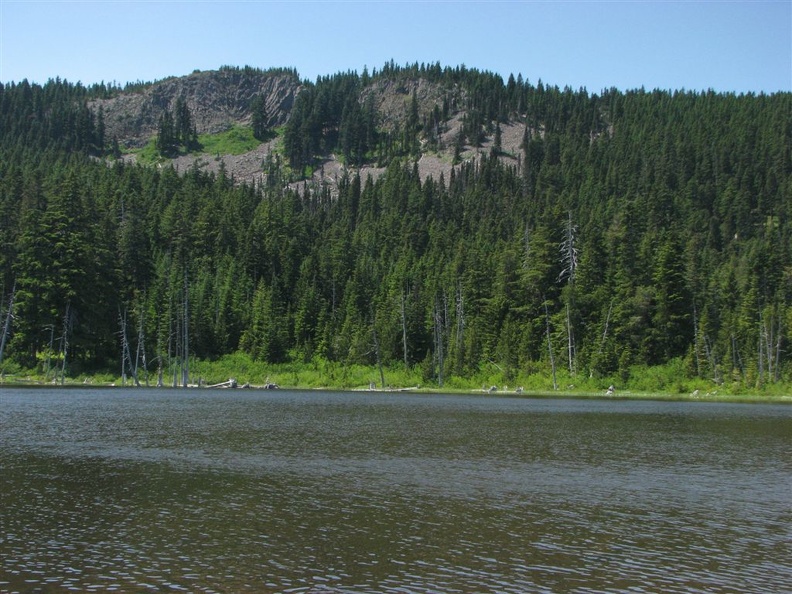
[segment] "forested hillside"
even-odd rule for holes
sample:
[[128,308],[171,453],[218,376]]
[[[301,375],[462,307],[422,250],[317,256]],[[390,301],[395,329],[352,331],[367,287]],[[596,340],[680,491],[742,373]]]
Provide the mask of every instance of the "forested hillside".
[[[277,136],[272,154],[261,163],[261,184],[239,183],[223,169],[213,174],[197,166],[180,175],[170,166],[129,165],[119,158],[118,139],[108,139],[100,101],[136,90],[55,81],[42,86],[25,82],[0,84],[0,368],[51,370],[71,375],[124,367],[126,372],[186,380],[188,358],[207,359],[242,351],[265,363],[318,360],[421,368],[425,382],[442,383],[494,364],[509,378],[532,373],[628,380],[636,368],[677,362],[687,375],[753,387],[792,379],[792,94],[748,95],[634,90],[574,91],[468,69],[388,64],[378,72],[342,73],[303,83],[284,127],[266,132]],[[334,184],[303,180],[332,153],[346,165]],[[434,178],[419,174],[418,160],[431,156],[448,167]],[[523,136],[518,150],[504,149],[500,135],[518,125]],[[251,96],[249,126],[264,123]],[[361,165],[377,169],[378,175],[358,175]]]

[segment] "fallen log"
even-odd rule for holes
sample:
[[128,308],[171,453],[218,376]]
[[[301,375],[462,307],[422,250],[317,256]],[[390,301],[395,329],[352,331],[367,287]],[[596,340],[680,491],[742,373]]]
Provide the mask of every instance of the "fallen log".
[[237,388],[237,383],[236,379],[232,378],[227,381],[212,385],[206,386],[209,388]]

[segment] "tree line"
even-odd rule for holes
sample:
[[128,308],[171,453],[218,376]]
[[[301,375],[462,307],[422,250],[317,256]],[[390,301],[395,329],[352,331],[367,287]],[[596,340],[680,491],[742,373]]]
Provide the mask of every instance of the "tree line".
[[[494,362],[508,375],[543,370],[628,379],[633,368],[682,361],[688,375],[751,385],[790,380],[792,328],[792,96],[652,91],[575,91],[469,69],[387,64],[380,71],[337,74],[304,85],[283,135],[283,151],[262,164],[266,182],[255,187],[194,168],[186,173],[107,162],[102,117],[87,108],[89,98],[108,89],[89,89],[63,81],[0,85],[0,326],[0,361],[67,374],[117,368],[184,380],[188,357],[212,358],[241,350],[266,362],[325,360],[336,362],[420,366],[428,382],[468,374]],[[495,136],[501,125],[519,123],[524,131],[520,156],[503,160],[496,149],[478,159],[459,163],[447,178],[421,180],[414,161],[455,113],[466,114],[459,142],[469,146]],[[413,102],[398,127],[385,126],[366,89],[380,80],[424,80],[445,88],[444,99],[428,108]],[[336,186],[287,183],[332,150],[352,164],[376,161],[387,168],[376,180],[349,173]],[[170,142],[189,143],[193,137],[189,114],[182,112]]]

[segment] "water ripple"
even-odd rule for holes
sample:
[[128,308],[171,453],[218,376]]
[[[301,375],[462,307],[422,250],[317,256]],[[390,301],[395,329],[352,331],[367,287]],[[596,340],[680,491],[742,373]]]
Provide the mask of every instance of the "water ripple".
[[88,393],[2,394],[0,413],[0,591],[339,592],[763,592],[792,590],[790,481],[791,409],[770,407],[687,407],[676,404],[591,403],[432,397],[374,399],[357,395],[222,395],[92,391]]

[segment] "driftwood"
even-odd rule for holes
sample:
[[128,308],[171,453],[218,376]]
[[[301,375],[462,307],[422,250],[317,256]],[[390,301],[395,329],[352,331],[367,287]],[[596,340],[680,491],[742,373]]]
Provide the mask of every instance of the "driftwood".
[[212,385],[206,386],[209,388],[237,388],[237,382],[235,378],[231,378],[227,381]]
[[236,379],[230,378],[228,381],[206,386],[208,388],[229,388],[252,389],[259,389],[270,390],[279,389],[279,385],[268,381],[263,386],[254,386],[249,383],[239,385]]

